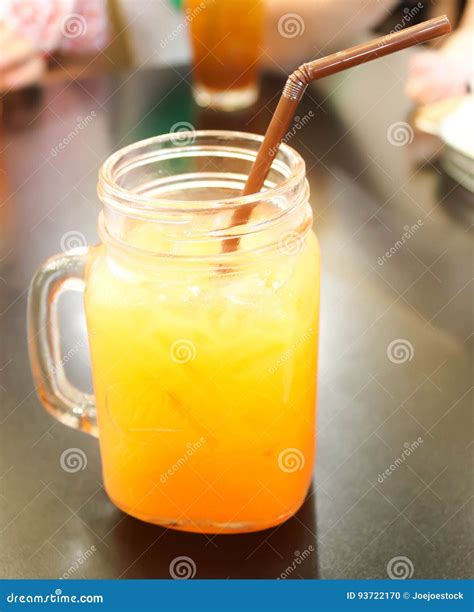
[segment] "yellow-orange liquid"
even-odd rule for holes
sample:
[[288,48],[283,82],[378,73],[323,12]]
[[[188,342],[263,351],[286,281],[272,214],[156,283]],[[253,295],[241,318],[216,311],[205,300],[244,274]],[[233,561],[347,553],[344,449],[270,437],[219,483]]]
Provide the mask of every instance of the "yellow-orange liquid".
[[[269,527],[285,520],[299,508],[310,484],[315,448],[315,407],[319,296],[319,252],[316,237],[310,231],[293,254],[278,250],[266,256],[256,256],[252,268],[234,275],[218,273],[213,267],[179,271],[171,260],[161,268],[155,263],[126,256],[115,256],[99,246],[90,264],[85,297],[105,485],[112,500],[126,512],[144,520],[190,531],[217,532],[250,531]],[[136,228],[127,239],[142,248],[156,247],[159,238],[152,227]],[[203,250],[217,246],[203,244]]]
[[193,72],[196,83],[210,90],[219,91],[244,88],[256,85],[263,24],[263,3],[257,0],[186,0],[185,5],[187,12],[194,58]]

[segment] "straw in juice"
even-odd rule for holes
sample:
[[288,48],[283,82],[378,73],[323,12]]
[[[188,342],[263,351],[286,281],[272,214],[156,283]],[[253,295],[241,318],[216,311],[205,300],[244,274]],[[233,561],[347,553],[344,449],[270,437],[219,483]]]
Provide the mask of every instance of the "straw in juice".
[[[302,65],[289,76],[248,178],[243,193],[245,195],[257,193],[263,186],[276,152],[289,126],[298,105],[307,87],[310,82],[415,45],[445,34],[451,31],[451,26],[447,16],[443,15],[397,32],[392,33]],[[238,208],[233,214],[231,226],[246,224],[252,212],[253,206]],[[223,252],[235,250],[239,245],[239,237],[223,242]]]

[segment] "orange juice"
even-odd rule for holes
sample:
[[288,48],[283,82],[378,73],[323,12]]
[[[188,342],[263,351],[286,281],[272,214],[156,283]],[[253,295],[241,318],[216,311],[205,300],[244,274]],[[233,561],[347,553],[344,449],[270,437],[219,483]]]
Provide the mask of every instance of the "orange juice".
[[[31,283],[28,311],[29,347],[38,394],[48,411],[65,425],[99,436],[105,490],[120,509],[142,520],[177,529],[208,533],[233,533],[260,530],[282,523],[299,509],[310,485],[315,449],[315,420],[319,295],[319,248],[312,227],[312,214],[303,158],[285,144],[280,145],[261,192],[242,196],[242,191],[264,137],[241,132],[205,130],[165,134],[126,146],[106,159],[99,173],[98,194],[103,206],[99,218],[100,246],[57,254],[39,268]],[[59,350],[60,337],[55,310],[61,294],[70,288],[83,290],[95,395],[86,394],[68,382]],[[250,209],[251,215],[235,214]]]
[[253,0],[186,0],[187,19],[190,31],[190,39],[194,57],[193,72],[196,100],[204,106],[212,105],[230,109],[249,105],[256,100],[261,38],[263,30],[263,1]]
[[[319,251],[315,235],[309,230],[292,251],[280,247],[254,260],[251,266],[234,274],[221,273],[212,266],[182,269],[169,258],[167,266],[121,257],[99,246],[92,259],[87,276],[85,302],[90,341],[104,478],[107,492],[116,505],[137,518],[174,528],[203,532],[235,532],[262,529],[276,525],[295,513],[304,500],[311,478],[315,448],[316,350],[318,335],[319,286]],[[129,228],[126,241],[139,249],[156,248],[163,236],[151,224]],[[200,244],[201,253],[213,252],[220,243]],[[243,238],[241,252],[248,252],[253,238]],[[177,244],[169,247],[171,256],[184,247]]]

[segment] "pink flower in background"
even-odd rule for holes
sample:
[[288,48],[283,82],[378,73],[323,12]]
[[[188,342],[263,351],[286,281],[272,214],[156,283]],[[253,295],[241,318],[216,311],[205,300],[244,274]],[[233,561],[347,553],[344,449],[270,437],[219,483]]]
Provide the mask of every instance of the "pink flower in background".
[[98,51],[106,45],[109,33],[107,13],[105,0],[2,0],[0,4],[0,21],[27,38],[38,48],[47,53],[58,51],[81,53]]
[[61,23],[61,31],[62,37],[60,43],[61,50],[68,51],[80,51],[84,50],[97,51],[103,48],[106,44],[109,36],[107,14],[105,0],[76,0],[73,13],[71,13],[64,18]]

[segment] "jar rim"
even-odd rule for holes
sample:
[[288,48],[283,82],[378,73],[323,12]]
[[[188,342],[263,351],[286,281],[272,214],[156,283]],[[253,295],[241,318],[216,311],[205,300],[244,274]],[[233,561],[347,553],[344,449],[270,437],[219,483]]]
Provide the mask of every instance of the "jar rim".
[[[218,140],[240,139],[252,143],[263,143],[264,136],[246,132],[225,130],[192,130],[164,134],[141,140],[121,148],[108,157],[99,170],[98,194],[103,203],[121,211],[137,215],[141,212],[145,214],[154,213],[206,212],[224,207],[231,210],[250,204],[261,198],[261,192],[254,194],[207,200],[188,200],[170,199],[134,193],[121,186],[114,176],[118,166],[125,156],[135,151],[149,147],[154,144],[158,145],[168,142],[173,143],[175,152],[179,151],[181,146],[183,152],[200,145],[194,143],[197,139],[207,137],[214,137]],[[274,159],[285,158],[284,163],[291,168],[291,174],[275,185],[264,190],[266,199],[282,195],[297,187],[300,182],[305,179],[305,162],[297,151],[285,143],[281,143],[279,150]],[[180,145],[180,141],[187,144]]]

